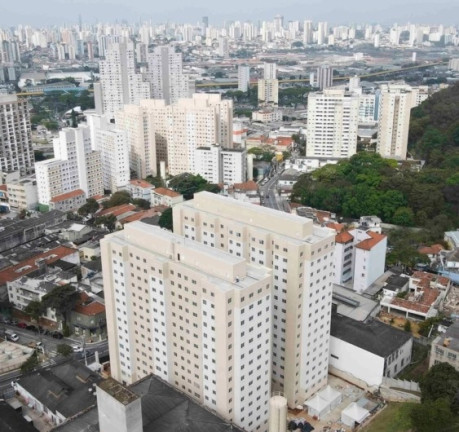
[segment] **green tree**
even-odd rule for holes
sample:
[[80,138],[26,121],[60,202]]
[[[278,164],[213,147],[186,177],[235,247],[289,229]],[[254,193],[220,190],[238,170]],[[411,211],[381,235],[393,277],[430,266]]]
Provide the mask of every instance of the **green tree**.
[[65,285],[59,286],[56,287],[44,296],[43,295],[42,302],[45,308],[50,308],[55,309],[57,313],[61,315],[63,319],[64,324],[67,324],[70,311],[75,307],[80,298],[80,294],[70,283]]
[[94,214],[99,209],[99,205],[96,200],[92,198],[88,198],[85,204],[78,209],[78,214],[82,216],[87,216],[91,214]]
[[173,227],[173,215],[172,208],[167,208],[161,215],[159,219],[158,223],[161,228],[164,228],[169,230],[172,231]]
[[113,207],[120,205],[126,204],[131,202],[131,195],[126,191],[117,191],[111,195],[110,199],[104,202],[103,205],[104,209],[110,208]]
[[38,356],[35,350],[32,355],[21,365],[21,372],[24,373],[30,372],[35,369],[35,367],[39,364],[38,357]]
[[458,430],[455,428],[450,429],[452,425],[457,422],[452,413],[450,407],[450,401],[446,398],[440,398],[436,400],[431,400],[413,407],[410,415],[413,427],[416,432],[428,432],[437,431]]
[[414,216],[413,211],[411,208],[407,207],[399,207],[395,212],[392,219],[392,222],[397,225],[404,226],[412,226],[414,222]]
[[70,356],[73,352],[73,350],[71,346],[67,344],[58,344],[56,348],[58,354],[62,355],[62,356],[66,357]]
[[204,178],[199,175],[195,175],[188,173],[184,173],[172,178],[169,182],[169,187],[170,187],[179,193],[183,195],[185,200],[192,199],[195,193],[206,190],[210,192],[217,193],[221,190],[217,185],[212,185],[207,182]]
[[150,202],[144,199],[143,199],[140,198],[132,200],[133,204],[140,208],[144,210],[146,210],[150,209]]
[[117,219],[115,215],[111,214],[103,216],[101,216],[96,218],[95,222],[94,222],[96,226],[100,226],[103,225],[109,232],[113,232],[116,228]]
[[44,313],[46,309],[41,301],[32,301],[31,300],[24,310],[25,313],[29,315],[32,319],[38,322],[40,318]]
[[164,181],[161,177],[160,175],[154,176],[150,176],[147,176],[145,180],[150,183],[154,185],[156,188],[165,186]]
[[421,399],[423,403],[429,401],[435,401],[442,398],[446,399],[451,405],[454,400],[459,390],[459,373],[454,367],[447,363],[440,363],[433,366],[426,374],[420,383],[421,393]]

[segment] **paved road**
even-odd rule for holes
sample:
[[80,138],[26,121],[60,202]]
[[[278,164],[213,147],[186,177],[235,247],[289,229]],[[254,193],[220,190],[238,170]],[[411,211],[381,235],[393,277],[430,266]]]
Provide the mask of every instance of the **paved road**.
[[290,212],[290,209],[288,203],[286,203],[284,199],[278,195],[276,188],[277,181],[281,173],[282,169],[280,166],[275,172],[274,168],[270,173],[271,177],[270,176],[268,180],[265,185],[260,185],[260,194],[262,197],[262,205],[267,207],[281,211]]

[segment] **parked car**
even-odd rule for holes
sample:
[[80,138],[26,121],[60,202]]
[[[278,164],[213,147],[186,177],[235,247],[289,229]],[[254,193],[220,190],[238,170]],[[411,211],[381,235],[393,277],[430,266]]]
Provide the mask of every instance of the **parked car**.
[[55,331],[52,333],[52,337],[58,339],[62,339],[63,337],[62,333]]
[[36,332],[38,330],[36,326],[34,325],[27,325],[26,328],[28,330],[34,331]]
[[73,352],[78,353],[79,353],[83,352],[83,347],[77,344],[73,344],[75,345],[72,345]]
[[16,342],[20,339],[19,338],[12,330],[6,330],[5,333],[6,339],[11,341]]
[[27,328],[27,324],[22,322],[18,322],[20,323],[17,323],[17,327],[24,329]]

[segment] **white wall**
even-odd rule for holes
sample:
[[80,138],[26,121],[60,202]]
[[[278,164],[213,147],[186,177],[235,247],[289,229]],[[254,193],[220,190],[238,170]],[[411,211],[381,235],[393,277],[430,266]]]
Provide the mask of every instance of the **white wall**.
[[366,383],[370,386],[379,386],[382,381],[384,370],[384,358],[371,353],[330,335],[330,350],[329,365],[344,372],[349,374]]

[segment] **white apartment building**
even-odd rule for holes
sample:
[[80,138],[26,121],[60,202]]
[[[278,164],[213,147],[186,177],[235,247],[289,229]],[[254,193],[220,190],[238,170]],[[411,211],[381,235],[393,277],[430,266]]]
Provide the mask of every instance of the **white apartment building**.
[[376,94],[361,94],[359,97],[359,112],[358,119],[359,123],[363,123],[368,124],[374,123],[378,120],[377,115],[378,114],[377,103],[378,100]]
[[150,174],[156,175],[159,162],[166,161],[170,175],[175,175],[186,172],[192,172],[194,165],[195,149],[202,146],[210,146],[218,143],[226,148],[233,148],[233,103],[229,100],[222,100],[220,94],[209,94],[199,93],[188,99],[180,99],[177,103],[167,106],[163,100],[147,100],[141,101],[139,106],[130,105],[116,115],[116,124],[121,128],[127,130],[130,150],[130,159],[131,169],[135,171],[138,178],[144,178]]
[[313,25],[312,21],[308,20],[305,20],[303,24],[303,44],[305,45],[309,45],[313,43]]
[[134,42],[120,42],[118,43],[112,43],[108,48],[105,55],[105,60],[101,60],[99,64],[100,70],[100,83],[94,86],[95,94],[96,110],[98,114],[107,114],[112,117],[118,111],[126,104],[134,104],[139,102],[140,100],[149,98],[151,94],[150,83],[144,80],[142,74],[136,72],[135,53]]
[[28,107],[28,103],[26,99],[18,99],[16,95],[0,95],[0,172],[20,171],[21,175],[25,175],[32,172],[34,168],[34,155],[32,145],[30,118]]
[[238,90],[243,92],[247,92],[249,88],[250,82],[250,66],[244,65],[239,65],[238,68]]
[[326,65],[322,65],[318,67],[317,72],[317,80],[316,87],[317,87],[321,90],[328,88],[333,86],[333,68],[330,66]]
[[265,266],[273,270],[273,337],[272,380],[273,390],[284,392],[290,406],[295,407],[327,384],[329,336],[333,273],[334,232],[326,228],[315,226],[312,220],[205,192],[194,194],[194,199],[174,206],[173,211],[174,232],[237,257],[244,258],[248,262]]
[[415,102],[415,96],[410,86],[402,84],[387,84],[381,86],[378,134],[376,151],[384,157],[402,160],[406,159],[410,118],[410,114]]
[[359,111],[359,96],[348,93],[343,89],[326,89],[320,92],[310,93],[308,96],[308,105],[306,157],[348,158],[356,153]]
[[93,114],[87,116],[89,127],[90,125],[92,143],[94,149],[100,152],[101,157],[103,188],[115,192],[127,185],[130,179],[129,147],[127,136],[127,131],[119,128],[113,123],[110,122],[109,116]]
[[182,54],[175,51],[175,46],[159,46],[154,48],[153,52],[147,54],[148,69],[147,78],[151,85],[151,96],[156,99],[161,99],[165,100],[167,105],[175,103],[181,98],[187,98],[191,96],[190,91],[189,81],[187,76],[183,74],[182,65]]
[[54,153],[54,158],[39,162],[35,164],[39,204],[48,205],[53,197],[79,189],[83,190],[88,198],[90,197],[103,194],[102,170],[100,152],[92,150],[90,128],[86,125],[79,125],[79,128],[65,128],[59,132],[59,137],[54,139],[53,143]]
[[183,195],[173,190],[167,188],[159,187],[160,188],[155,188],[151,190],[151,206],[157,206],[161,205],[171,207],[176,204],[184,201]]
[[244,183],[247,179],[247,153],[245,149],[226,149],[216,145],[208,147],[200,147],[195,150],[195,165],[192,173],[200,175],[211,183],[218,184],[223,183],[229,185],[236,183]]
[[260,104],[265,105],[277,105],[278,101],[279,81],[276,79],[259,79],[258,82],[258,100]]
[[265,62],[263,66],[264,73],[262,77],[266,80],[276,80],[277,78],[277,64],[275,63],[269,63]]
[[9,205],[14,208],[21,209],[31,210],[35,210],[38,204],[37,183],[35,177],[30,177],[28,178],[22,178],[18,180],[7,183],[8,201]]
[[272,311],[272,273],[262,265],[249,263],[244,259],[141,222],[134,222],[125,226],[124,230],[105,237],[101,242],[105,299],[112,376],[121,382],[130,384],[152,373],[159,377],[231,422],[250,432],[267,430],[270,382]]

